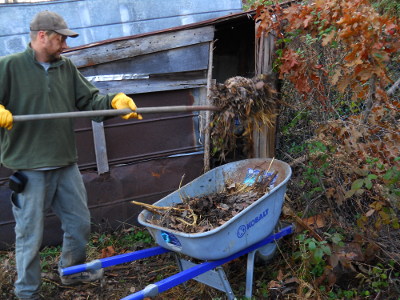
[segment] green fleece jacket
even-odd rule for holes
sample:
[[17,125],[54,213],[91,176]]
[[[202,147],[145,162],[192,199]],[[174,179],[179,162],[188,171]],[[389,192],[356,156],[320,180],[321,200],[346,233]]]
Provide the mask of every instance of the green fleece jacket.
[[[0,103],[14,115],[36,114],[47,113],[70,112],[77,110],[88,110],[111,109],[111,100],[116,94],[100,95],[99,90],[87,81],[68,58],[62,57],[59,61],[52,63],[47,72],[36,60],[33,49],[28,46],[24,52],[15,54],[0,58]],[[14,123],[12,130],[0,129],[0,146],[1,162],[5,167],[16,170],[64,166],[77,162],[77,155],[73,119],[53,119]]]

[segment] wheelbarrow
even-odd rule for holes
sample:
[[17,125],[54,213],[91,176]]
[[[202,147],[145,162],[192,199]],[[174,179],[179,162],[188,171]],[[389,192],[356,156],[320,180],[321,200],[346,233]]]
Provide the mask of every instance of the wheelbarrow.
[[[138,215],[138,221],[141,225],[145,226],[159,246],[134,252],[97,260],[81,265],[69,267],[61,270],[61,275],[67,275],[89,270],[94,270],[170,252],[175,253],[180,272],[156,283],[150,284],[142,290],[126,297],[122,300],[141,299],[154,296],[182,283],[190,279],[196,280],[226,293],[228,299],[235,299],[227,277],[221,266],[226,263],[248,253],[247,261],[246,284],[246,296],[251,299],[255,254],[266,260],[272,257],[276,247],[275,241],[293,232],[295,228],[291,225],[278,229],[278,223],[284,199],[287,183],[291,176],[291,169],[289,165],[282,161],[270,159],[246,159],[221,166],[211,170],[155,203],[154,206],[172,206],[182,202],[183,198],[197,197],[223,191],[227,182],[233,182],[242,183],[253,179],[248,175],[255,170],[268,170],[277,174],[268,192],[222,225],[210,231],[190,234],[158,226],[148,221],[154,216],[152,212],[144,210]],[[183,255],[199,260],[203,260],[203,263],[197,264],[180,257]]]

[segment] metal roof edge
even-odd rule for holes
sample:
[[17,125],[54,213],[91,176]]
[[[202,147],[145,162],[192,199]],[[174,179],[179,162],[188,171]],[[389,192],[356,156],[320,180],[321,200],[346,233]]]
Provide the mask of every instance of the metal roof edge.
[[244,12],[234,13],[228,15],[206,20],[194,23],[187,24],[155,31],[133,35],[109,39],[93,43],[83,45],[66,49],[63,53],[66,53],[84,49],[95,47],[107,44],[131,39],[136,38],[143,37],[165,33],[177,31],[182,30],[191,29],[208,26],[223,22],[246,17],[251,18],[255,13],[255,11],[248,11]]

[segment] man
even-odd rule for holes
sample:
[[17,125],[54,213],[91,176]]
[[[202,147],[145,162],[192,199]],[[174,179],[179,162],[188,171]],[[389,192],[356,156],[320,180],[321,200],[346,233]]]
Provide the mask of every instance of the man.
[[[136,111],[136,106],[132,99],[122,93],[116,94],[100,95],[98,90],[84,78],[70,60],[60,55],[67,48],[66,37],[78,37],[77,33],[70,30],[62,17],[53,12],[43,11],[36,15],[30,25],[31,42],[24,52],[7,56],[0,59],[0,114],[1,162],[5,167],[16,171],[10,185],[14,190],[11,198],[16,225],[16,262],[18,278],[15,283],[15,294],[20,299],[38,299],[41,280],[39,253],[42,239],[45,213],[51,208],[60,219],[64,231],[62,253],[59,263],[59,269],[84,262],[86,254],[85,250],[90,231],[90,220],[86,193],[82,178],[77,166],[77,156],[72,119],[59,119],[24,122],[13,124],[13,115],[67,112],[76,110],[121,109],[126,107]],[[82,281],[92,281],[102,277],[102,270],[61,277],[62,284],[72,284]],[[133,112],[122,118],[142,118],[137,113]]]

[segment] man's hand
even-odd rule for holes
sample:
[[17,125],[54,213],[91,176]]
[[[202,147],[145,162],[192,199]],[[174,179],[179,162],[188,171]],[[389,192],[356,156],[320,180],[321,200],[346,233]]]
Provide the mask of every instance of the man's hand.
[[[115,109],[121,109],[130,108],[131,110],[135,110],[138,108],[137,107],[132,98],[129,97],[123,93],[119,93],[112,99],[111,106]],[[140,120],[144,118],[141,115],[134,112],[125,115],[121,117],[124,119],[136,118]]]
[[7,111],[3,105],[0,105],[0,127],[7,128],[5,129],[11,130],[13,126],[13,118],[12,114],[8,109]]

